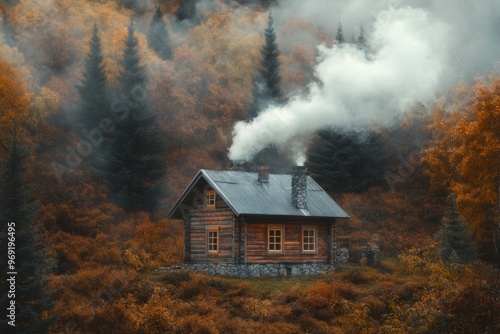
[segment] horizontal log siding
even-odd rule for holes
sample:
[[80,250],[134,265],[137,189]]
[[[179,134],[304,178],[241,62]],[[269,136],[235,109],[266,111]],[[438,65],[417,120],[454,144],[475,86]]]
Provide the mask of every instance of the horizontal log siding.
[[[189,263],[234,263],[234,248],[233,244],[234,226],[234,214],[224,201],[217,199],[216,210],[205,210],[203,205],[198,205],[190,210],[189,218],[190,224],[190,253]],[[207,227],[216,227],[219,226],[219,252],[215,254],[207,254],[207,248],[206,231]]]
[[[295,220],[275,220],[267,218],[263,219],[248,221],[246,228],[247,232],[246,239],[246,263],[257,263],[261,264],[268,263],[328,263],[329,230],[332,222],[325,221]],[[267,235],[268,225],[280,225],[284,227],[284,232],[283,253],[269,253],[267,250]],[[306,253],[302,252],[302,244],[301,242],[303,226],[317,226],[316,253]]]

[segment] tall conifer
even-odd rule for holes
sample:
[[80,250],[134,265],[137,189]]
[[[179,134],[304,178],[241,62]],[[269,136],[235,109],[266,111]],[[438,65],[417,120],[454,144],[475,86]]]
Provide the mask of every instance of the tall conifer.
[[[2,333],[46,333],[51,320],[48,316],[48,312],[52,307],[49,291],[47,276],[51,269],[45,257],[45,250],[39,236],[39,231],[36,225],[37,203],[32,199],[31,190],[31,185],[26,181],[28,152],[18,141],[15,134],[8,156],[2,161],[0,173],[0,217],[1,221],[0,240],[1,257],[0,264],[2,272],[0,302],[4,315],[0,320],[0,328]],[[10,318],[5,316],[11,312],[7,310],[15,300],[15,327],[9,324]],[[9,264],[7,255],[14,256]],[[14,290],[11,289],[11,282],[15,286]],[[15,294],[9,296],[9,290]],[[8,246],[13,251],[8,252]],[[13,272],[17,274],[7,274]]]
[[367,47],[367,42],[363,25],[361,25],[360,28],[360,33],[358,37],[357,42],[358,47],[362,49],[366,49]]
[[98,127],[99,123],[102,119],[110,116],[109,110],[108,89],[107,90],[106,77],[103,62],[101,40],[98,33],[99,31],[97,25],[94,24],[92,36],[90,43],[90,49],[85,62],[85,69],[83,73],[83,79],[78,88],[80,99],[78,118],[79,125],[82,132],[90,131]]
[[439,241],[441,246],[438,251],[439,254],[444,261],[449,263],[456,262],[463,263],[473,261],[476,257],[476,247],[472,240],[472,236],[467,227],[463,219],[459,214],[457,210],[454,196],[450,195],[448,199],[448,211],[442,221],[442,225],[440,230],[436,235],[436,239]]
[[269,14],[267,27],[265,30],[265,43],[261,51],[262,59],[260,69],[260,76],[264,84],[264,94],[266,98],[269,98],[271,103],[280,103],[284,102],[283,94],[281,88],[280,62],[279,60],[280,52],[276,40],[276,36],[273,25],[274,21],[272,15]]
[[380,185],[383,181],[383,175],[386,169],[387,158],[388,154],[379,136],[375,133],[370,133],[364,138],[358,134],[353,132],[345,132],[334,129],[326,129],[318,132],[318,137],[311,146],[308,153],[308,167],[311,174],[325,189],[336,193],[353,192],[360,192],[365,190],[371,186]]
[[171,59],[172,55],[172,48],[171,43],[168,32],[166,27],[160,7],[157,7],[156,11],[150,24],[150,27],[147,35],[148,45],[161,59],[166,60]]
[[166,172],[165,145],[162,140],[155,114],[150,111],[146,89],[147,79],[145,69],[140,63],[140,57],[138,53],[138,41],[132,21],[128,27],[128,36],[125,42],[123,69],[119,77],[120,88],[119,89],[120,103],[114,105],[115,122],[116,126],[105,155],[99,161],[98,172],[109,181],[111,199],[118,205],[130,212],[144,211],[153,212],[159,208],[163,194],[162,178]]
[[276,36],[273,25],[274,21],[272,15],[269,13],[267,26],[265,30],[265,43],[261,50],[261,59],[258,76],[253,79],[253,101],[247,112],[248,121],[256,117],[257,117],[260,112],[272,104],[281,104],[285,102],[281,88],[280,62],[279,59],[280,52],[276,40]]
[[[258,77],[254,78],[253,93],[253,101],[247,111],[247,119],[251,120],[257,116],[270,105],[283,105],[286,101],[281,88],[280,61],[279,59],[280,53],[276,39],[276,34],[274,28],[274,22],[271,12],[268,17],[268,23],[265,32],[265,43],[261,50],[261,59]],[[280,156],[276,146],[270,145],[257,154],[254,158],[251,164],[246,165],[248,170],[255,170],[258,165],[269,165],[271,172],[285,172],[292,163],[284,157]]]
[[340,46],[340,45],[344,44],[345,40],[342,24],[339,22],[336,35],[335,38],[336,43]]

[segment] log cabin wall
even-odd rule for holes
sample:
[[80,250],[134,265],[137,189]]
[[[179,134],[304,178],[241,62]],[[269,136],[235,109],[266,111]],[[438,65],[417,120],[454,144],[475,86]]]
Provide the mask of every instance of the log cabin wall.
[[[287,219],[270,217],[262,217],[255,219],[247,218],[246,223],[246,263],[264,264],[265,263],[329,263],[331,260],[332,248],[332,238],[331,233],[334,220],[324,220],[320,219],[316,220]],[[270,252],[268,249],[268,228],[272,226],[284,227],[283,252]],[[302,249],[302,227],[316,227],[316,252],[304,252]]]
[[[195,198],[192,206],[189,212],[189,259],[185,258],[185,262],[194,263],[234,263],[235,259],[234,252],[235,252],[233,240],[234,232],[234,225],[235,215],[226,203],[218,197],[216,201],[216,209],[205,209],[204,203],[202,198]],[[209,253],[207,242],[207,228],[218,227],[219,248],[217,253]]]
[[244,264],[247,262],[246,259],[246,250],[247,230],[247,223],[245,217],[239,217],[238,221],[239,225],[240,232],[239,239],[239,259],[238,263]]

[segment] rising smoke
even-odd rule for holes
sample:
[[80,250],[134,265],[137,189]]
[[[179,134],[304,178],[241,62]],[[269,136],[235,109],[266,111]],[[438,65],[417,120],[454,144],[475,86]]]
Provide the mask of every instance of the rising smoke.
[[[371,1],[356,0],[349,2],[341,1],[327,8],[337,7],[338,11],[327,11],[315,2],[315,6],[309,6],[302,2],[286,2],[287,10],[273,12],[277,17],[289,15],[292,9],[307,19],[315,19],[322,28],[334,31],[338,21],[331,19],[332,12],[339,13],[338,19],[342,19],[344,26],[355,25],[354,18],[369,27],[370,49],[369,54],[351,45],[329,47],[319,46],[318,62],[315,71],[322,84],[312,83],[309,88],[310,94],[306,97],[292,97],[287,105],[282,107],[269,107],[250,123],[238,122],[233,129],[233,144],[228,153],[231,160],[249,160],[267,145],[274,144],[291,153],[298,164],[304,163],[308,138],[318,130],[327,127],[341,127],[361,131],[377,125],[388,126],[400,115],[408,111],[418,103],[429,105],[433,102],[438,92],[453,87],[460,80],[468,80],[476,75],[492,72],[500,50],[498,46],[493,44],[495,27],[500,24],[493,18],[500,17],[500,7],[492,1],[485,1],[484,5],[488,8],[479,10],[473,1],[445,1],[439,4],[429,1],[418,1],[420,8],[405,6],[405,1],[391,1],[387,0]],[[330,19],[325,19],[325,12],[330,13]],[[327,7],[331,2],[319,1]]]

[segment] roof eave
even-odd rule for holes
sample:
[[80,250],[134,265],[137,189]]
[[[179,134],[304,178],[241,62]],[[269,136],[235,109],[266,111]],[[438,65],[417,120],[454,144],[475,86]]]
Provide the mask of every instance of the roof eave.
[[259,213],[241,213],[240,216],[251,216],[255,217],[262,216],[269,216],[286,218],[288,217],[292,218],[297,218],[316,219],[348,219],[351,217],[349,216],[329,216],[309,215],[300,215],[280,214]]
[[236,216],[240,215],[239,213],[226,197],[223,194],[219,187],[211,179],[204,169],[201,169],[196,175],[185,190],[172,208],[167,214],[167,218],[172,219],[182,219],[182,214],[176,216],[175,214],[179,207],[185,199],[193,189],[197,182],[202,178],[216,191],[217,195],[221,197],[228,205]]
[[[195,184],[198,182],[202,175],[202,171],[200,170],[195,176],[179,198],[175,204],[172,208],[167,214],[167,218],[171,219],[175,219],[177,218],[172,218],[178,209],[180,205],[191,191]],[[181,216],[182,218],[182,213]]]

